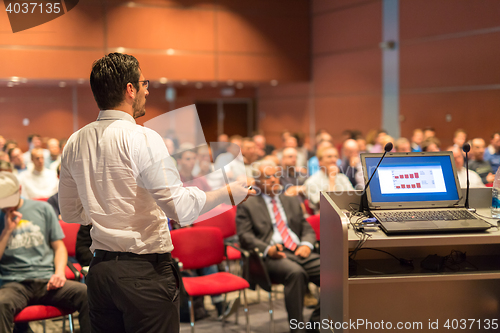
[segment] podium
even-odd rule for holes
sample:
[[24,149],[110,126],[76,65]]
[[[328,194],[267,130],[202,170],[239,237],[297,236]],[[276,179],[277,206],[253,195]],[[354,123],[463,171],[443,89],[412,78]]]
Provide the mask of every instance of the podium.
[[[386,235],[380,228],[365,230],[370,236],[362,246],[363,250],[358,251],[355,259],[357,266],[351,265],[351,273],[349,266],[349,253],[358,246],[360,239],[353,230],[348,217],[349,205],[358,207],[360,191],[342,192],[322,192],[320,204],[321,230],[321,332],[346,332],[405,331],[439,332],[459,330],[465,332],[500,331],[500,231],[496,227],[484,232],[405,235]],[[450,266],[439,272],[422,269],[420,262],[429,255],[449,256],[453,251],[460,251],[466,254],[466,262],[455,267]],[[479,214],[490,216],[491,188],[475,188],[470,190],[470,207],[476,208]],[[413,261],[413,268],[403,265],[391,255]],[[495,226],[496,220],[485,219]]]

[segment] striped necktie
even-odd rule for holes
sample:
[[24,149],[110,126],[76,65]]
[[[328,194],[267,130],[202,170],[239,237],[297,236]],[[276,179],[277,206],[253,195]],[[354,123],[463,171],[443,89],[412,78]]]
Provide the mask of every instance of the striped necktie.
[[277,227],[283,240],[284,245],[285,247],[293,252],[297,248],[297,244],[293,241],[289,234],[288,229],[288,228],[285,223],[280,214],[275,200],[273,199],[272,198],[271,202],[273,205],[273,211]]

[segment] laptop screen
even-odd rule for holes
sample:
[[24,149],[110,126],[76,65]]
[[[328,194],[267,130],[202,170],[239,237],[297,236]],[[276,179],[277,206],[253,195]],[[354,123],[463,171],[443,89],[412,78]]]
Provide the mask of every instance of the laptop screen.
[[[458,181],[455,175],[453,156],[451,152],[441,152],[437,153],[388,153],[380,165],[371,182],[367,191],[369,204],[371,207],[392,208],[428,207],[446,207],[457,203],[459,199]],[[366,182],[370,178],[380,160],[382,154],[362,154],[362,162]]]

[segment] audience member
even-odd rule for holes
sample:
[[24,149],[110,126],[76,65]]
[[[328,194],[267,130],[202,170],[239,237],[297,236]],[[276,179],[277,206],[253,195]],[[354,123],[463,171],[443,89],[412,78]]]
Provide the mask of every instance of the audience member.
[[494,154],[496,150],[494,144],[494,142],[498,139],[500,139],[500,132],[496,133],[493,133],[490,138],[490,143],[487,148],[487,150],[490,154]]
[[8,154],[2,151],[0,151],[0,172],[2,171],[13,172],[13,167],[11,163],[10,164],[10,159]]
[[354,138],[358,144],[359,153],[365,153],[368,151],[367,148],[366,139],[360,134]]
[[31,154],[32,149],[37,148],[42,148],[43,156],[45,161],[46,160],[50,159],[50,154],[49,150],[45,149],[43,149],[42,146],[42,140],[40,135],[38,134],[33,134],[28,136],[28,141],[29,149],[24,154],[24,160],[27,161],[32,161]]
[[272,154],[275,149],[275,147],[274,146],[267,143],[266,140],[265,136],[261,134],[257,134],[253,136],[253,141],[255,142],[256,146],[257,154],[259,159],[263,158],[264,156]]
[[[0,172],[0,226],[1,231],[0,238],[0,332],[12,332],[14,324],[14,315],[27,306],[39,304],[57,306],[79,312],[80,332],[85,333],[90,332],[90,324],[87,300],[86,285],[76,281],[66,281],[65,274],[65,269],[67,261],[67,252],[63,242],[64,234],[52,209],[47,203],[28,200],[21,198],[21,187],[17,179],[12,173]],[[28,331],[28,323],[16,328],[21,330]]]
[[6,160],[0,158],[0,172],[13,172],[13,167],[11,163],[6,161]]
[[387,131],[382,129],[378,131],[376,136],[375,138],[374,145],[371,147],[370,152],[371,153],[379,153],[383,152],[384,144],[383,146],[383,141],[387,139],[384,138],[388,135]]
[[61,153],[60,144],[59,140],[55,139],[56,138],[52,138],[47,141],[47,146],[50,154],[49,158],[45,161],[45,167],[52,170],[56,171],[59,165],[60,165],[61,157]]
[[421,145],[424,139],[423,140],[424,136],[422,129],[418,128],[414,130],[413,133],[411,141],[411,151],[414,152],[418,152],[422,151]]
[[280,159],[275,155],[267,155],[262,159],[265,160],[266,160],[274,162],[276,165],[280,165],[281,163]]
[[283,154],[281,162],[282,171],[279,180],[280,184],[282,185],[286,195],[296,196],[303,192],[303,186],[302,186],[307,178],[302,172],[298,171],[296,166],[297,154],[297,150],[292,147],[283,149]]
[[396,152],[410,152],[412,151],[410,142],[407,138],[401,137],[395,141],[395,148]]
[[251,167],[252,163],[256,161],[258,157],[256,149],[256,145],[254,141],[250,138],[246,137],[242,139],[241,146],[241,152],[245,166],[246,174],[248,178],[252,178],[252,171]]
[[213,156],[213,160],[215,161],[219,155],[225,153],[228,145],[230,141],[228,135],[226,134],[220,134],[217,139],[217,143],[213,148],[212,146]]
[[440,150],[440,141],[435,137],[429,137],[423,141],[421,147],[423,152],[439,152]]
[[230,136],[229,143],[226,148],[227,152],[219,155],[215,161],[215,168],[216,170],[224,168],[226,174],[229,180],[232,181],[239,179],[246,179],[246,171],[243,164],[233,162],[241,152],[240,148],[242,140],[242,137],[238,135]]
[[482,181],[485,184],[494,182],[494,176],[490,163],[484,160],[485,145],[485,141],[481,138],[476,138],[471,141],[471,149],[469,155],[470,159],[469,164],[469,169],[474,171],[480,176]]
[[349,180],[354,188],[364,188],[364,180],[360,157],[358,144],[356,140],[352,139],[347,139],[349,140],[344,141],[342,152],[343,152],[343,157],[340,168],[340,172],[347,176]]
[[9,162],[10,164],[10,158],[8,154],[2,151],[0,151],[0,161],[1,161]]
[[457,129],[454,134],[453,141],[453,145],[458,147],[461,148],[462,148],[464,144],[467,140],[467,134],[465,130],[461,129]]
[[320,166],[320,170],[306,180],[305,184],[306,195],[309,200],[310,206],[316,211],[319,209],[320,191],[339,191],[354,190],[352,185],[347,176],[339,172],[339,169],[337,165],[337,161],[339,157],[337,149],[333,147],[325,147],[317,151],[317,156]]
[[393,148],[392,148],[391,152],[395,152],[395,145],[394,143],[395,141],[393,137],[387,134],[381,138],[380,144],[381,142],[382,152],[383,152],[385,147],[389,142],[393,144]]
[[14,168],[14,174],[19,175],[23,172],[28,170],[27,165],[24,160],[24,156],[20,148],[16,147],[15,148],[11,148],[8,152],[9,157],[12,164]]
[[193,177],[193,170],[196,160],[197,155],[193,147],[192,149],[182,150],[177,156],[177,161],[179,172],[180,178],[184,186],[194,186],[200,189],[205,192],[211,191],[211,188],[204,177]]
[[31,152],[32,161],[34,166],[33,170],[29,170],[20,174],[19,177],[20,182],[23,188],[24,194],[27,199],[48,198],[58,192],[58,181],[56,172],[45,168],[44,161],[43,150],[40,148],[34,148]]
[[492,134],[491,145],[492,149],[491,150],[489,149],[485,151],[484,156],[484,160],[489,162],[492,168],[492,172],[495,173],[500,165],[500,132]]
[[17,141],[13,140],[7,140],[4,146],[3,151],[7,153],[12,149],[18,147]]
[[[313,229],[305,219],[296,198],[279,194],[281,186],[276,176],[277,167],[272,161],[261,161],[254,164],[254,175],[257,185],[261,191],[261,196],[252,197],[238,206],[236,221],[238,234],[241,245],[244,249],[252,251],[257,248],[264,256],[264,263],[272,281],[284,284],[285,305],[288,313],[288,319],[303,323],[303,304],[308,282],[312,282],[320,286],[320,259],[317,253],[312,252],[316,238]],[[319,314],[319,303],[311,318],[316,318]]]
[[283,151],[286,148],[295,148],[297,151],[297,163],[296,167],[300,169],[304,167],[306,167],[307,163],[307,152],[300,149],[298,145],[298,140],[296,136],[291,135],[286,138],[284,142],[284,146],[282,150],[277,153],[277,155],[280,160],[282,159]]
[[[461,188],[465,188],[467,185],[467,170],[464,166],[464,162],[465,158],[462,148],[456,147],[457,146],[452,146],[447,149],[453,152],[453,156],[454,158],[457,171],[457,174]],[[469,174],[469,179],[470,187],[485,187],[485,186],[480,177],[476,172],[472,170],[468,170]]]
[[[315,154],[315,156],[311,157],[308,162],[308,172],[309,176],[316,174],[319,170],[320,168],[318,158]],[[331,141],[322,141],[317,144],[316,149],[316,153],[320,150],[326,147],[333,147]]]
[[6,143],[6,139],[2,136],[0,134],[0,151],[4,151],[4,148]]
[[435,137],[437,135],[435,135],[436,133],[434,128],[429,126],[430,127],[426,127],[423,131],[423,140],[425,140],[431,137]]

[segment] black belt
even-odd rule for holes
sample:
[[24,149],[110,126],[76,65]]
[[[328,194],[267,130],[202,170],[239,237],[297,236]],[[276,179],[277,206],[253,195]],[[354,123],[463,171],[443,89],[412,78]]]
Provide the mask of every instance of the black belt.
[[172,261],[172,257],[170,253],[165,253],[159,254],[155,253],[149,254],[137,254],[129,252],[114,252],[103,250],[95,249],[93,256],[102,260],[102,261],[117,260],[141,260],[153,262]]

